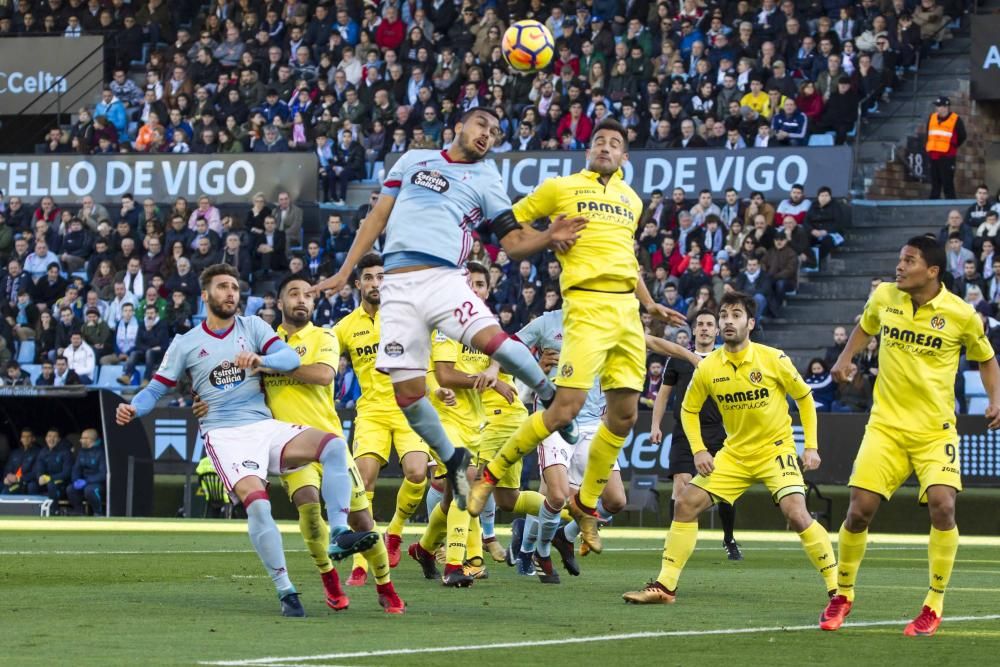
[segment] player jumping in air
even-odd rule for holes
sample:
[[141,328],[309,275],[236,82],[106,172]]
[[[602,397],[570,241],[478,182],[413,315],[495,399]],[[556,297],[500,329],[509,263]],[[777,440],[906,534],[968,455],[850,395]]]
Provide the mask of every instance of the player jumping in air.
[[413,150],[404,154],[388,173],[376,205],[363,222],[340,271],[315,288],[338,290],[346,284],[355,265],[385,231],[384,257],[386,274],[381,292],[382,336],[375,368],[390,375],[396,400],[414,431],[430,445],[445,464],[447,477],[460,508],[464,509],[469,485],[464,473],[469,459],[467,449],[451,441],[427,396],[425,377],[430,356],[432,330],[487,354],[529,386],[535,389],[546,403],[552,401],[556,391],[525,346],[505,334],[486,305],[468,286],[463,266],[472,247],[473,231],[487,223],[510,257],[526,257],[550,247],[565,247],[573,243],[586,222],[581,217],[558,216],[543,233],[520,225],[515,218],[498,170],[485,158],[499,136],[499,118],[483,107],[468,111],[456,125],[456,139],[447,151]]
[[858,370],[852,359],[863,350],[872,336],[879,335],[879,371],[871,413],[849,482],[851,489],[847,517],[839,532],[839,564],[836,593],[820,617],[821,629],[838,630],[853,606],[856,579],[866,547],[869,526],[883,499],[887,500],[914,472],[920,484],[918,502],[928,505],[931,525],[928,549],[929,589],[920,612],[903,633],[909,636],[933,636],[942,620],[944,593],[950,579],[960,539],[955,519],[956,495],[961,489],[959,435],[956,429],[954,385],[962,347],[970,361],[976,361],[990,401],[985,413],[990,429],[1000,428],[1000,368],[976,310],[941,284],[947,268],[945,250],[932,238],[915,236],[901,249],[894,283],[881,283],[870,296],[860,319],[831,372],[838,382],[849,382]]
[[[402,531],[405,523],[413,514],[422,500],[427,483],[427,470],[431,455],[428,447],[410,427],[393,397],[393,388],[388,376],[375,370],[375,362],[381,339],[381,288],[384,276],[383,260],[377,253],[368,253],[358,262],[355,284],[361,295],[361,305],[332,327],[341,349],[348,357],[361,385],[361,396],[358,400],[353,439],[354,456],[371,503],[380,469],[388,463],[392,447],[396,450],[404,477],[397,494],[395,512],[384,533],[391,567],[397,567],[401,556]],[[347,585],[363,585],[367,579],[367,561],[356,554],[353,571]]]
[[514,206],[513,215],[524,224],[545,216],[585,215],[588,224],[576,244],[556,253],[564,269],[560,275],[565,333],[555,384],[559,387],[554,402],[534,414],[512,435],[497,457],[484,469],[483,478],[474,486],[469,511],[477,516],[507,469],[537,447],[551,433],[565,429],[578,415],[597,377],[606,395],[607,411],[592,440],[586,470],[579,492],[570,498],[570,512],[579,524],[582,538],[594,552],[601,552],[597,504],[619,452],[636,421],[639,396],[644,383],[646,348],[639,305],[658,318],[679,323],[686,322],[681,315],[655,302],[640,277],[634,249],[634,236],[642,210],[641,199],[623,179],[621,167],[628,157],[625,130],[613,119],[597,125],[587,154],[588,168],[571,176],[546,180]]
[[[264,386],[268,407],[277,420],[310,426],[331,433],[345,433],[334,406],[332,388],[340,355],[338,340],[332,331],[315,326],[311,321],[316,302],[309,292],[311,285],[301,274],[292,274],[284,279],[278,288],[277,306],[282,315],[282,323],[277,330],[278,336],[298,353],[302,365],[290,373],[282,374],[265,369]],[[322,578],[328,606],[338,611],[348,608],[349,599],[340,586],[339,576],[327,552],[329,530],[321,515],[320,494],[323,468],[317,462],[281,475],[282,486],[298,511],[300,532]],[[354,555],[372,563],[379,603],[388,614],[404,613],[405,605],[396,593],[390,578],[389,558],[383,541],[376,541],[368,550]],[[375,530],[369,500],[354,462],[350,461],[353,486],[348,523],[355,530],[368,531]],[[208,413],[208,405],[197,399],[192,407],[194,414],[201,419]]]
[[[786,397],[791,396],[798,406],[805,439],[802,468],[813,471],[821,465],[817,447],[817,417],[811,392],[786,354],[777,349],[750,342],[749,335],[755,324],[755,301],[746,294],[731,292],[721,298],[719,319],[724,345],[701,360],[694,372],[682,406],[682,424],[690,443],[698,473],[675,503],[675,514],[665,542],[659,576],[642,590],[624,593],[624,601],[639,604],[666,604],[675,602],[678,578],[696,546],[699,515],[717,499],[733,504],[755,482],[763,482],[800,540],[810,560],[822,576],[829,596],[836,587],[836,563],[828,532],[809,514],[805,500],[805,484],[799,468]],[[701,435],[700,414],[705,401],[711,399],[719,406],[727,437],[724,448],[714,457],[707,450]]]
[[[670,444],[669,470],[672,476],[671,516],[673,516],[675,503],[696,473],[691,445],[683,429],[681,407],[695,369],[691,362],[683,359],[671,358],[667,362],[663,375],[663,382],[654,402],[652,413],[650,441],[659,445],[664,441],[660,426],[668,401],[673,393],[674,428]],[[700,421],[702,438],[710,454],[715,456],[723,446],[726,435],[719,410],[714,401],[706,401],[700,413]],[[694,330],[695,353],[702,359],[713,351],[719,331],[717,314],[709,311],[702,311],[696,315]],[[718,502],[718,511],[724,534],[723,545],[730,560],[738,561],[743,559],[742,552],[734,537],[735,508],[728,503]],[[662,345],[669,341],[647,336],[647,345],[656,352],[665,353]]]
[[259,318],[236,316],[240,293],[238,273],[232,266],[221,264],[208,267],[200,276],[202,296],[209,314],[201,326],[174,338],[150,384],[133,398],[131,404],[120,403],[116,411],[116,421],[120,426],[149,413],[186,370],[191,372],[194,392],[209,406],[209,413],[201,423],[206,449],[227,490],[240,500],[247,510],[249,538],[276,587],[284,616],[306,615],[287,573],[280,532],[272,517],[267,490],[267,472],[283,473],[316,462],[323,464],[322,493],[328,509],[331,532],[328,553],[335,561],[372,547],[379,540],[376,532],[351,532],[347,525],[352,489],[349,452],[342,436],[275,420],[267,406],[256,375],[261,366],[283,372],[292,372],[300,366],[299,355]]

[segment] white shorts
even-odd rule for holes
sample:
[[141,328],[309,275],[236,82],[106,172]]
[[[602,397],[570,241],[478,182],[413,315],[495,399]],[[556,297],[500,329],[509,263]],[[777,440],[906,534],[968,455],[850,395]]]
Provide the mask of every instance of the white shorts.
[[244,477],[254,476],[266,481],[269,471],[275,475],[284,472],[282,456],[285,445],[309,427],[292,424],[272,419],[267,419],[236,427],[218,428],[204,433],[205,450],[228,491],[232,491],[233,487]]
[[497,323],[496,319],[484,302],[472,290],[467,283],[467,270],[459,268],[438,267],[404,273],[386,273],[380,290],[381,338],[375,368],[381,372],[398,371],[427,371],[430,359],[432,331],[437,330],[448,338],[467,344],[481,330]]
[[[543,471],[550,466],[561,465],[567,468],[570,487],[579,488],[582,483],[589,455],[590,444],[596,433],[599,423],[585,425],[580,427],[580,438],[576,445],[569,444],[557,433],[550,434],[538,447],[539,469]],[[621,471],[617,459],[613,466],[612,471]]]

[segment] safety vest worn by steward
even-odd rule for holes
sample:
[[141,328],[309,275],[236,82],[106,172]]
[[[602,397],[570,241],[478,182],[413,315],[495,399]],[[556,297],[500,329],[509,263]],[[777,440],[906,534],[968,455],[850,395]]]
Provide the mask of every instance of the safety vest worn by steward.
[[955,113],[951,113],[943,120],[940,119],[937,113],[932,113],[928,125],[928,134],[925,149],[927,153],[948,154],[952,149],[952,141],[955,135],[955,129],[959,116]]

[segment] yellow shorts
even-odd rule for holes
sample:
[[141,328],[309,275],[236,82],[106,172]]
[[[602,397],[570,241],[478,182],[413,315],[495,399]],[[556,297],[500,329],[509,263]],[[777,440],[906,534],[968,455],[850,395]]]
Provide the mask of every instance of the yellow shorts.
[[[442,425],[450,441],[457,447],[464,447],[470,451],[471,461],[476,462],[478,454],[480,441],[483,430],[483,425],[472,427],[449,420],[442,420]],[[433,474],[435,479],[444,479],[446,472],[445,467],[436,455],[434,460],[438,463]]]
[[[310,486],[321,489],[323,467],[320,463],[313,462],[303,467],[285,474],[281,475],[281,482],[289,498],[292,499],[294,495],[299,489]],[[353,459],[348,458],[349,462],[349,471],[352,479],[353,487],[350,505],[350,512],[356,512],[369,509],[370,505],[365,492],[365,488],[360,474],[355,465]]]
[[[493,460],[510,437],[528,417],[526,412],[522,414],[500,416],[493,421],[488,421],[479,441],[478,453],[474,461],[477,468],[481,468]],[[522,461],[518,460],[499,480],[497,486],[500,488],[519,489],[520,485],[522,469]]]
[[592,292],[571,289],[564,292],[564,306],[563,345],[560,353],[559,370],[554,382],[558,386],[588,390],[594,385],[595,378],[600,377],[603,390],[619,389],[642,390],[645,377],[646,348],[644,330],[640,317],[638,301],[633,294],[616,294]]
[[355,421],[352,447],[355,460],[365,455],[377,459],[382,467],[388,463],[391,450],[394,446],[400,461],[407,453],[420,452],[430,455],[430,448],[410,427],[404,416],[400,414],[378,415],[371,416],[359,415]]
[[888,500],[899,487],[915,472],[920,485],[918,501],[923,504],[927,503],[926,494],[928,487],[935,485],[943,485],[962,491],[959,451],[959,434],[953,430],[937,436],[912,436],[898,432],[892,433],[868,424],[856,458],[848,485],[873,492]]
[[[795,493],[805,494],[805,484],[797,462],[797,453],[793,444],[774,448],[762,448],[761,453],[750,457],[738,458],[732,455],[729,449],[723,448],[714,457],[715,470],[709,476],[697,475],[690,482],[716,498],[732,504],[754,483],[761,482],[768,488],[776,505],[782,498]],[[788,433],[787,442],[793,442],[792,434]]]

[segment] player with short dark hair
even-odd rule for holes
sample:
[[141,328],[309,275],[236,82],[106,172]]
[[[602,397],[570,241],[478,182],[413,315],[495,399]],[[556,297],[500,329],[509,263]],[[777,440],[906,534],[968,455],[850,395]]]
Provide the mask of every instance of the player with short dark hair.
[[[788,356],[778,349],[751,342],[749,336],[755,325],[755,302],[750,295],[730,291],[720,300],[719,319],[724,345],[706,356],[696,367],[682,405],[682,424],[694,454],[694,463],[698,473],[677,500],[674,515],[665,543],[659,576],[642,590],[624,593],[624,601],[637,604],[669,604],[675,602],[678,578],[696,546],[699,515],[719,499],[732,504],[754,483],[763,482],[793,530],[797,532],[808,558],[824,579],[825,589],[831,597],[836,586],[836,562],[828,533],[809,513],[805,500],[805,483],[800,471],[787,402],[788,395],[798,404],[805,442],[801,469],[813,470],[819,467],[816,408],[810,390]],[[719,408],[727,435],[724,448],[714,457],[707,449],[701,435],[700,412],[705,402],[711,398]]]
[[962,489],[959,450],[960,437],[956,429],[954,384],[963,347],[968,361],[976,361],[990,402],[985,412],[990,430],[1000,429],[1000,368],[977,311],[942,285],[948,267],[944,250],[935,239],[922,236],[909,239],[899,253],[894,282],[882,282],[872,292],[859,321],[830,373],[837,382],[850,382],[858,371],[853,358],[865,349],[872,336],[880,336],[878,353],[879,369],[871,412],[850,479],[850,504],[838,537],[839,571],[837,591],[820,617],[821,629],[838,630],[853,606],[856,577],[867,546],[868,528],[883,499],[887,500],[914,472],[920,484],[918,501],[928,506],[931,525],[928,548],[930,585],[920,613],[903,631],[908,636],[934,635],[942,619],[944,596],[952,571],[960,538],[954,516],[957,493]]

